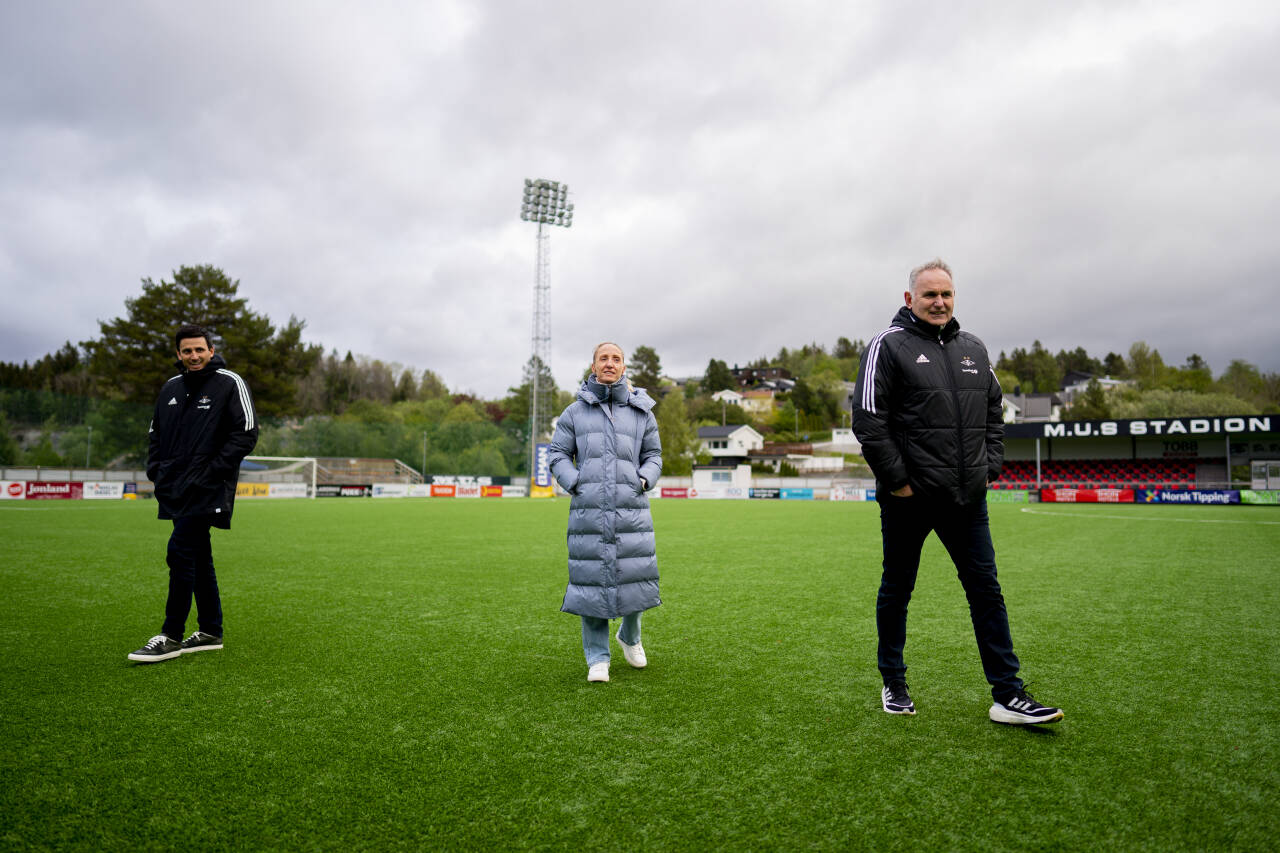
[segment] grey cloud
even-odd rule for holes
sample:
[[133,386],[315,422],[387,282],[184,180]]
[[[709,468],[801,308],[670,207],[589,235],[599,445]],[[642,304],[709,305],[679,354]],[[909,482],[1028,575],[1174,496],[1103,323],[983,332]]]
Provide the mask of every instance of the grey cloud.
[[909,267],[937,253],[956,266],[960,319],[997,351],[1040,340],[1053,350],[1082,345],[1098,356],[1144,339],[1174,363],[1197,351],[1220,370],[1234,356],[1280,370],[1280,344],[1249,288],[1274,289],[1280,75],[1274,51],[1280,16],[1268,3],[1019,5],[903,3],[646,3],[224,4],[215,8],[141,2],[105,5],[54,2],[0,11],[0,152],[8,167],[0,181],[0,359],[23,361],[97,333],[96,320],[118,315],[142,277],[163,278],[181,264],[216,263],[242,282],[242,293],[279,323],[294,313],[307,321],[310,341],[439,372],[450,385],[493,397],[517,382],[530,345],[534,228],[515,219],[523,177],[568,181],[579,213],[572,229],[552,233],[553,368],[564,385],[576,380],[588,348],[602,338],[654,345],[673,374],[700,373],[711,356],[739,362],[807,342],[872,336],[895,310]]

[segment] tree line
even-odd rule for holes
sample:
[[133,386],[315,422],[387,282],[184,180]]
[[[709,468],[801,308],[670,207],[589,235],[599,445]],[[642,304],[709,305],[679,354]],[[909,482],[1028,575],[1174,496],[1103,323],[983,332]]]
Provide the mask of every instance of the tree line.
[[[239,295],[239,283],[214,266],[180,267],[170,281],[143,279],[141,294],[125,300],[124,315],[100,323],[100,337],[77,344],[70,343],[32,363],[0,363],[0,464],[106,467],[140,466],[146,454],[146,431],[156,390],[168,368],[179,369],[173,354],[172,332],[184,322],[196,322],[217,332],[216,346],[253,389],[262,425],[257,454],[290,456],[362,456],[396,458],[432,474],[528,475],[529,404],[536,373],[539,388],[557,388],[549,368],[532,357],[505,396],[491,401],[451,392],[436,373],[304,342],[305,321],[292,316],[279,327]],[[773,409],[760,415],[711,398],[717,391],[739,387],[728,362],[712,357],[702,375],[675,382],[664,376],[660,355],[651,345],[636,346],[628,355],[628,375],[655,398],[667,473],[686,475],[697,458],[696,428],[707,425],[746,423],[775,441],[815,440],[848,421],[844,405],[866,344],[862,340],[839,337],[833,347],[813,342],[748,361],[746,368],[779,367],[790,373],[795,386],[775,395]],[[1280,412],[1280,376],[1236,359],[1216,378],[1202,358],[1194,353],[1181,365],[1166,365],[1159,352],[1138,341],[1126,353],[1094,358],[1082,348],[1052,353],[1038,342],[998,355],[994,367],[1006,393],[1054,393],[1072,371],[1124,381],[1109,390],[1095,380],[1073,402],[1066,417],[1082,419]],[[573,390],[555,390],[551,404],[556,413],[571,401]]]

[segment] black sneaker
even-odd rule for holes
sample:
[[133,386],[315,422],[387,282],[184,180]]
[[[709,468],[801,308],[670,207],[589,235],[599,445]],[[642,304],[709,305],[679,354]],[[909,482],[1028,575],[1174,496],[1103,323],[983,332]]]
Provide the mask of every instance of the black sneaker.
[[1059,708],[1045,706],[1034,700],[1032,696],[1023,689],[1019,690],[1003,701],[994,701],[989,711],[989,718],[995,722],[1016,725],[1045,724],[1061,720],[1065,713]]
[[196,630],[192,635],[181,643],[181,653],[190,653],[205,650],[215,650],[223,648],[223,637],[217,636]]
[[131,653],[127,656],[129,660],[142,663],[149,663],[162,661],[177,657],[183,652],[183,645],[176,640],[171,639],[164,634],[160,634],[153,637],[141,648]]
[[882,706],[885,713],[903,715],[914,715],[916,711],[908,692],[907,684],[902,681],[896,681],[882,688]]

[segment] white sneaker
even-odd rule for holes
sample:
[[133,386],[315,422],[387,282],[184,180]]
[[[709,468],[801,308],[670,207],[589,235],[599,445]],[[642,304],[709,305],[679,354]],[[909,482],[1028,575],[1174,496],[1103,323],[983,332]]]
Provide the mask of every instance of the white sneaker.
[[641,643],[637,643],[633,645],[629,645],[622,641],[620,632],[614,635],[618,642],[622,647],[625,659],[633,668],[644,668],[647,664],[647,659]]
[[609,661],[601,661],[590,666],[587,678],[589,682],[609,682]]

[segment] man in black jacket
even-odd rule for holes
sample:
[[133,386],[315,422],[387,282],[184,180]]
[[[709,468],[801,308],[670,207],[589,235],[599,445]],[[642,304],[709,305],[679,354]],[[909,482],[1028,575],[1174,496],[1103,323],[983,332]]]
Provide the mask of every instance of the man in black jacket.
[[[237,485],[239,465],[256,443],[258,428],[251,395],[243,378],[227,369],[222,356],[215,353],[210,334],[202,327],[186,324],[176,331],[175,341],[182,372],[165,383],[158,398],[150,429],[147,469],[159,507],[158,518],[173,520],[173,531],[168,543],[169,589],[162,631],[127,659],[143,663],[167,660],[184,653],[223,648],[222,612],[210,544],[210,527],[229,529]],[[184,641],[182,637],[194,594],[199,629]]]
[[1024,689],[1013,648],[1004,600],[998,583],[986,503],[987,486],[999,476],[1003,462],[1002,393],[982,341],[961,329],[953,317],[955,291],[949,266],[936,259],[911,271],[904,303],[888,328],[873,338],[862,357],[854,395],[853,428],[876,478],[883,544],[883,574],[877,599],[878,665],[883,679],[882,708],[890,714],[915,714],[905,681],[906,610],[915,584],[923,543],[931,531],[936,533],[953,560],[966,595],[983,668],[994,700],[988,716],[996,723],[1037,724],[1061,720],[1063,711],[1037,703]]

